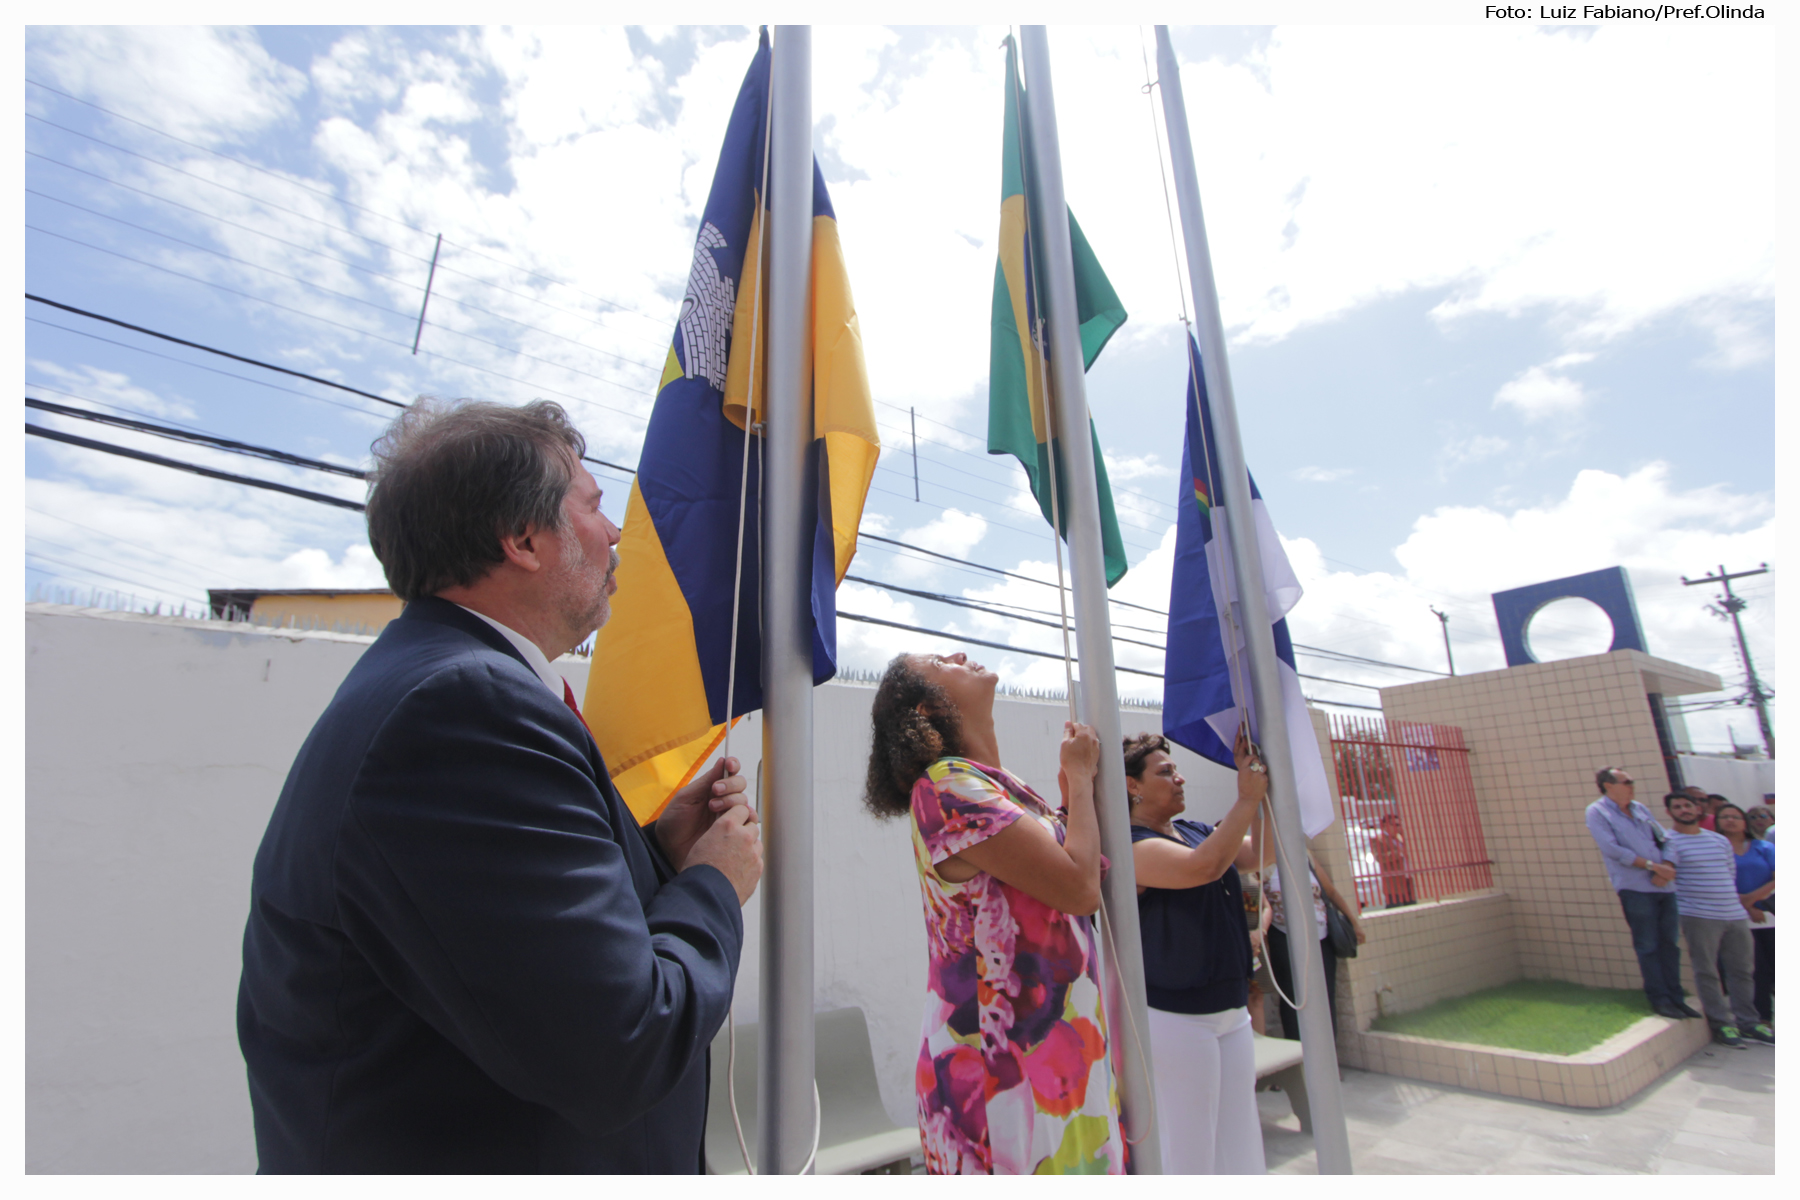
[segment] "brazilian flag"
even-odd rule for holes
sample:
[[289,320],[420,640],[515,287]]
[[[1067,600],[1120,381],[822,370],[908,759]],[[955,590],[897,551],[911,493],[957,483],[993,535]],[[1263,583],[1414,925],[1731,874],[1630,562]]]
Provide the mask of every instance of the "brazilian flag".
[[[1056,478],[1064,479],[1066,458],[1046,427],[1047,347],[1033,335],[1038,326],[1036,283],[1042,256],[1034,241],[1025,186],[1033,170],[1025,133],[1025,115],[1013,41],[1008,37],[1003,155],[1003,178],[999,254],[994,287],[990,363],[988,452],[1015,456],[1026,471],[1046,521],[1054,524],[1049,455],[1056,453]],[[1071,212],[1066,214],[1073,254],[1078,322],[1086,370],[1127,315]],[[1090,417],[1107,582],[1109,587],[1126,573],[1127,563],[1100,446]],[[1058,505],[1064,522],[1058,533],[1067,536],[1068,504],[1066,485],[1059,490]]]

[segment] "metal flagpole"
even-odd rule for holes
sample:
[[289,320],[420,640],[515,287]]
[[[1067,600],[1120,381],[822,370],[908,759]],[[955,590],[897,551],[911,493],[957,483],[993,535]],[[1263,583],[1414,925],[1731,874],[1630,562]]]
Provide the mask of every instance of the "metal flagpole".
[[795,1174],[807,1169],[815,1125],[813,996],[814,961],[812,632],[810,626],[811,527],[804,528],[803,494],[813,430],[808,357],[813,212],[810,27],[779,26],[772,41],[769,217],[768,399],[763,514],[763,649],[764,723],[762,808],[766,865],[762,880],[758,1169],[761,1174]]
[[[1269,800],[1276,829],[1279,870],[1287,896],[1307,897],[1310,877],[1276,653],[1262,585],[1263,573],[1248,479],[1225,350],[1225,340],[1206,235],[1177,61],[1165,25],[1156,26],[1158,74],[1189,271],[1203,375],[1213,420],[1233,572],[1237,582],[1239,623],[1245,638],[1257,736],[1269,774]],[[1299,1022],[1319,1173],[1351,1173],[1352,1167],[1344,1118],[1333,1030],[1313,907],[1303,900],[1285,905],[1295,979],[1301,980]]]
[[1071,556],[1082,720],[1094,728],[1102,750],[1094,797],[1103,854],[1111,863],[1103,881],[1103,915],[1111,920],[1114,994],[1107,995],[1108,1034],[1114,1041],[1124,1115],[1135,1138],[1129,1157],[1134,1174],[1161,1174],[1159,1133],[1152,1120],[1143,965],[1116,684],[1095,469],[1085,388],[1085,367],[1079,334],[1071,247],[1045,31],[1043,26],[1022,26],[1020,42],[1026,77],[1025,96],[1035,170],[1027,172],[1034,230],[1044,255],[1040,278],[1048,319],[1051,375],[1057,435],[1066,456],[1061,477]]

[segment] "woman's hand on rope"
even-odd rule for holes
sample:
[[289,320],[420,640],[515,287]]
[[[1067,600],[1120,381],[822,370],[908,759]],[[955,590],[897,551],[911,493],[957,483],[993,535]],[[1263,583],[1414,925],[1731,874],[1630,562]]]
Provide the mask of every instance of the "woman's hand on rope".
[[1238,771],[1238,797],[1240,801],[1249,800],[1260,803],[1267,796],[1268,782],[1267,768],[1261,757],[1260,750],[1249,739],[1247,723],[1242,723],[1239,729],[1234,749],[1234,762]]
[[1060,748],[1060,768],[1063,775],[1068,778],[1093,779],[1097,771],[1100,747],[1096,732],[1088,725],[1065,721],[1065,735]]

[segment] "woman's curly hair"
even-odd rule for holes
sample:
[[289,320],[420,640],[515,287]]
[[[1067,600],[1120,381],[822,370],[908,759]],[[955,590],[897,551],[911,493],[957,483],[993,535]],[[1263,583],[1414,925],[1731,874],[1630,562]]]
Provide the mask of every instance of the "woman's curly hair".
[[1159,751],[1172,756],[1172,747],[1167,738],[1160,734],[1144,732],[1122,739],[1126,774],[1132,778],[1141,780],[1145,762],[1150,754]]
[[878,686],[872,709],[872,738],[864,802],[871,814],[883,819],[909,816],[912,788],[932,762],[947,756],[962,755],[960,716],[950,696],[939,685],[929,682],[912,666],[909,655],[901,654],[890,661]]

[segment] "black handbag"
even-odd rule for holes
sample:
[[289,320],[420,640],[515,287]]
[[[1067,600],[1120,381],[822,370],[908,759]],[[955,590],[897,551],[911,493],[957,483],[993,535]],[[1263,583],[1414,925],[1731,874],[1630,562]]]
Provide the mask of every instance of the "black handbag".
[[1335,955],[1341,959],[1357,957],[1358,945],[1354,927],[1348,916],[1329,899],[1325,898],[1327,938]]

